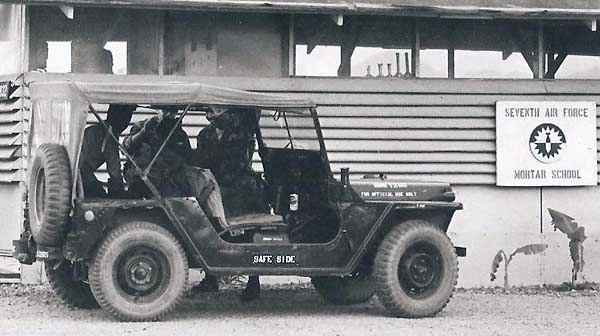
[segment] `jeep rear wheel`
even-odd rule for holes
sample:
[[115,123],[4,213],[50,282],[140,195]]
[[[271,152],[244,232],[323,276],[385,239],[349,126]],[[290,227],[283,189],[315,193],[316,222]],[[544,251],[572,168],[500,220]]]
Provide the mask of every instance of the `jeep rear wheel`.
[[375,273],[376,291],[379,299],[386,309],[394,316],[416,318],[433,316],[442,310],[448,303],[456,286],[458,270],[457,258],[452,243],[445,233],[431,223],[421,220],[410,220],[395,227],[386,236],[380,246],[375,261]]
[[339,305],[347,305],[363,303],[369,300],[375,293],[375,288],[372,277],[370,273],[363,273],[357,272],[351,275],[340,277],[331,276],[313,277],[311,281],[316,290],[323,298],[326,302]]
[[89,284],[83,282],[78,280],[74,279],[74,265],[66,259],[58,262],[54,261],[45,261],[45,270],[48,281],[57,296],[66,304],[79,308],[83,308],[87,309],[92,308],[97,308],[98,305],[91,291]]
[[89,277],[92,291],[101,307],[120,319],[126,321],[150,321],[157,320],[172,311],[181,300],[186,290],[188,278],[188,264],[184,250],[172,234],[160,226],[144,222],[133,222],[118,227],[111,231],[100,245],[93,259]]
[[65,148],[57,144],[41,144],[37,150],[31,166],[31,173],[29,183],[28,201],[30,206],[29,219],[31,232],[36,242],[41,245],[56,246],[61,244],[66,233],[66,225],[71,208],[71,175],[69,159]]

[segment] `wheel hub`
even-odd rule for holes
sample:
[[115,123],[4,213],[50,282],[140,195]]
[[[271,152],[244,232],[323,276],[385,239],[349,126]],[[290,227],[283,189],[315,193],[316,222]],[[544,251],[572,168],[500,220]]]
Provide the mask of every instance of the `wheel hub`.
[[438,288],[443,274],[443,264],[441,256],[438,249],[432,244],[425,242],[417,242],[407,249],[401,258],[398,270],[398,277],[401,286],[406,294],[416,299],[426,298]]
[[120,264],[121,283],[122,288],[127,292],[133,295],[145,295],[151,292],[157,285],[161,281],[160,262],[155,255],[146,250],[138,250],[140,251],[135,251],[131,254],[126,256]]
[[145,285],[151,282],[152,274],[152,267],[149,263],[145,262],[139,262],[131,268],[130,272],[131,280],[135,283],[139,285]]
[[422,253],[413,255],[409,260],[407,268],[409,276],[414,284],[419,287],[423,288],[429,286],[433,280],[435,275],[433,264],[433,259],[429,255]]

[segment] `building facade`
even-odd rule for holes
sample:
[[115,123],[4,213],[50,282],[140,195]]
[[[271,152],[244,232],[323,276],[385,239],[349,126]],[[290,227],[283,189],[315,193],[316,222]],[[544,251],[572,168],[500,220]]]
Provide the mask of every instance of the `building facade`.
[[[388,179],[398,178],[449,181],[466,208],[453,218],[449,231],[455,244],[468,247],[468,257],[460,260],[459,286],[495,285],[489,277],[491,263],[500,248],[508,253],[527,244],[548,244],[546,251],[536,255],[516,255],[510,267],[512,284],[560,283],[571,279],[571,262],[567,236],[553,228],[547,208],[557,209],[575,218],[586,229],[584,278],[600,282],[600,227],[595,224],[600,215],[598,177],[596,104],[600,103],[600,34],[595,29],[600,11],[591,1],[482,1],[474,6],[472,1],[422,1],[370,0],[360,1],[172,1],[114,0],[107,6],[104,1],[83,1],[23,0],[0,4],[0,81],[11,81],[8,96],[0,102],[0,193],[4,235],[0,239],[0,249],[8,249],[21,230],[27,175],[27,139],[30,108],[27,85],[33,81],[65,80],[124,82],[133,80],[162,81],[194,81],[261,92],[281,93],[312,98],[318,105],[333,171],[349,166],[353,180],[368,174],[385,174]],[[594,106],[586,125],[592,123],[594,142],[585,156],[595,161],[593,184],[531,182],[527,185],[498,185],[499,154],[511,161],[513,149],[530,144],[518,143],[499,149],[498,102],[549,103],[588,103]],[[187,118],[185,127],[192,139],[206,123],[202,115]],[[579,139],[578,130],[568,134],[568,139]]]

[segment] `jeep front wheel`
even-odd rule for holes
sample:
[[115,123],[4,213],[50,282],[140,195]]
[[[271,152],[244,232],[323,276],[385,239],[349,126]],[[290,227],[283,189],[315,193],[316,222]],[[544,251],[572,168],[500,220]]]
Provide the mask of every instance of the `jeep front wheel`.
[[341,277],[332,276],[312,277],[311,281],[316,290],[323,298],[326,302],[339,305],[347,305],[363,303],[369,300],[375,293],[375,287],[370,272],[356,272],[350,275]]
[[165,229],[155,224],[144,222],[132,222],[113,229],[102,242],[97,250],[93,259],[89,274],[89,278],[92,291],[101,307],[120,319],[126,321],[150,321],[157,320],[172,311],[181,300],[186,290],[188,279],[188,263],[183,249],[175,237]]
[[385,308],[394,316],[414,318],[433,316],[442,310],[448,303],[456,286],[458,269],[457,258],[451,241],[443,231],[429,222],[422,220],[411,220],[400,224],[391,230],[385,237],[378,250],[375,260],[375,273],[376,291],[379,299]]

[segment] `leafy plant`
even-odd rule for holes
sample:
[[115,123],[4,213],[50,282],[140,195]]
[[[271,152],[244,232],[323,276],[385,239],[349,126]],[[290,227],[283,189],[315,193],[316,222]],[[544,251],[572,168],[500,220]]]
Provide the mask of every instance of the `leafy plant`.
[[221,287],[228,288],[242,288],[246,284],[248,280],[248,276],[242,275],[225,275],[227,276],[223,276],[219,277],[219,282]]
[[499,250],[495,256],[492,263],[490,275],[490,281],[494,281],[497,277],[496,276],[497,271],[499,268],[503,260],[504,262],[504,285],[505,289],[509,289],[508,276],[508,267],[514,256],[518,254],[531,255],[538,254],[546,250],[548,246],[545,244],[530,244],[518,248],[508,256],[506,254],[503,250]]
[[578,273],[583,271],[583,267],[585,263],[583,257],[583,243],[587,237],[585,235],[585,228],[579,226],[577,221],[572,217],[553,209],[549,208],[548,209],[552,219],[552,225],[554,225],[554,230],[558,230],[566,234],[569,241],[570,256],[573,262],[571,283],[574,288]]

